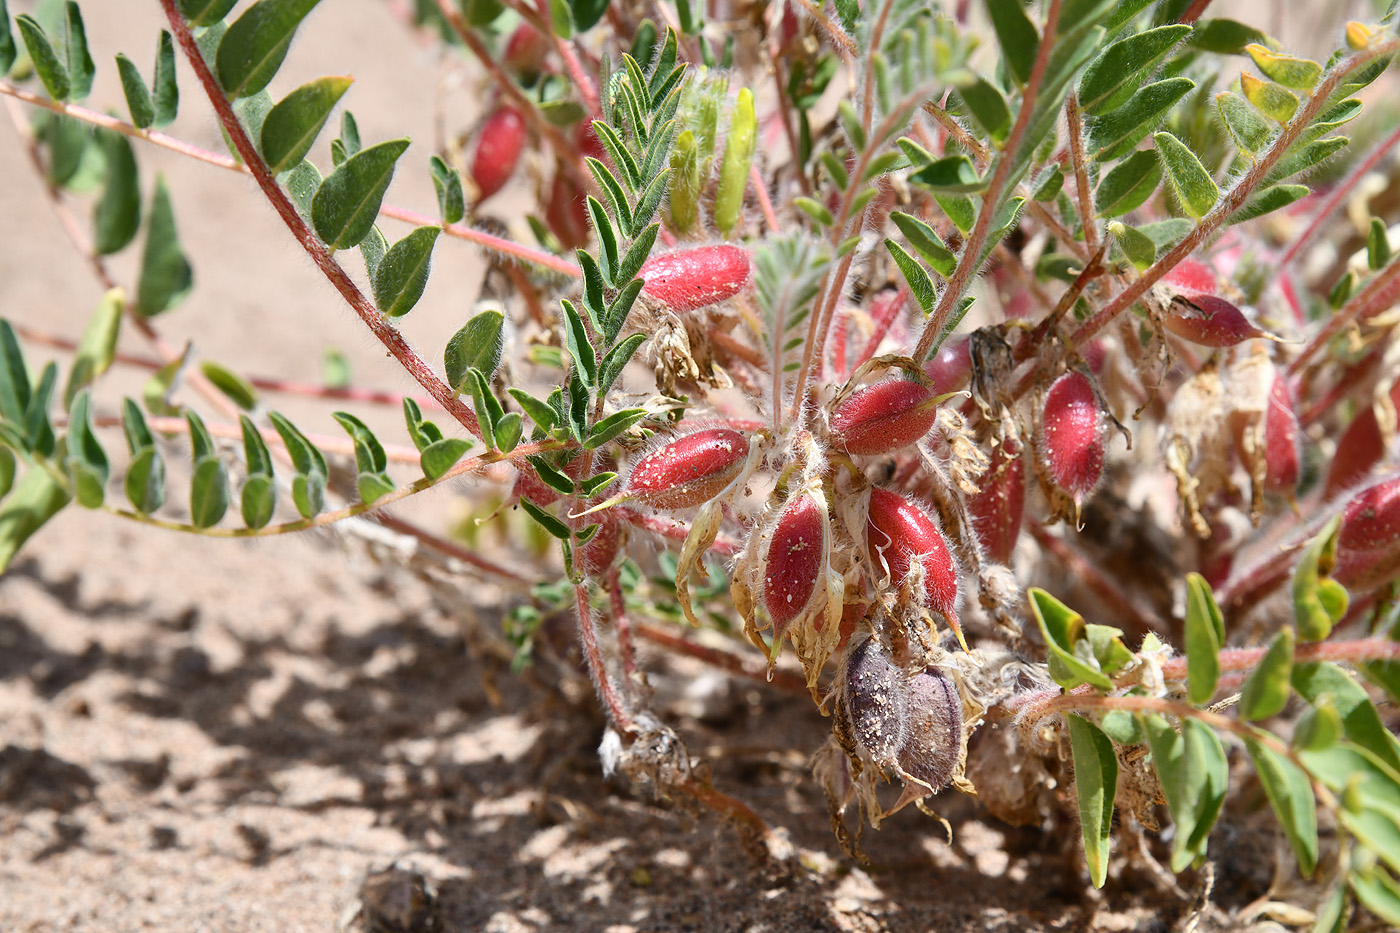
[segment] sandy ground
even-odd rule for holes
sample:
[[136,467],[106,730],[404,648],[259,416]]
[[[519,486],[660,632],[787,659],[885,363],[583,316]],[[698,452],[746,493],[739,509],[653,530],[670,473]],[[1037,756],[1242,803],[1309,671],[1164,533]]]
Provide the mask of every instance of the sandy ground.
[[[717,787],[750,803],[775,831],[775,851],[761,855],[731,823],[602,775],[596,751],[604,724],[568,659],[513,678],[464,624],[461,611],[409,573],[329,534],[248,544],[186,538],[72,508],[47,527],[0,581],[0,930],[326,931],[344,922],[383,931],[670,930],[1171,930],[1188,917],[1194,896],[1119,865],[1105,892],[1094,894],[1064,844],[1073,826],[1016,830],[982,814],[965,798],[938,801],[955,828],[951,846],[936,823],[910,811],[864,839],[867,869],[842,856],[805,763],[828,729],[808,700],[652,659],[659,707],[710,769]],[[361,385],[406,390],[404,378],[365,336],[243,178],[146,148],[139,151],[147,184],[157,168],[169,177],[198,285],[187,305],[159,323],[173,342],[192,336],[230,367],[314,382],[325,346],[346,350]],[[370,141],[409,131],[429,141],[439,64],[379,4],[359,1],[319,9],[272,91],[354,65],[358,82],[348,99]],[[101,292],[65,238],[25,164],[17,134],[3,127],[0,142],[0,314],[57,332],[75,335]],[[429,295],[404,326],[418,345],[438,348],[464,317],[480,264],[465,245],[444,242]],[[101,79],[93,100],[116,104],[113,51],[147,62],[157,26],[151,4],[85,3]],[[1237,908],[1264,893],[1270,852],[1223,841],[1217,899]],[[218,134],[189,81],[175,135],[218,149]],[[432,213],[424,144],[389,199]],[[139,388],[143,375],[117,374],[103,392],[104,411]],[[447,99],[448,126],[465,126],[478,102],[462,91]],[[473,582],[479,619],[493,624],[501,593]],[[321,407],[278,399],[292,414],[312,413],[308,430],[335,431]],[[357,916],[365,876],[395,867],[422,875],[378,876]],[[130,256],[112,264],[118,279],[131,282]],[[445,511],[449,498],[441,494],[418,512]],[[122,349],[150,353],[129,334]]]

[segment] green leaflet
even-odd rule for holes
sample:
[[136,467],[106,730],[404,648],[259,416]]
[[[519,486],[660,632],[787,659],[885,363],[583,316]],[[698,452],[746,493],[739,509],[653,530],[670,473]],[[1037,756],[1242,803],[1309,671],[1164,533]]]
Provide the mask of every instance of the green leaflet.
[[1001,59],[1006,63],[1008,70],[1019,84],[1026,84],[1036,57],[1040,39],[1039,32],[1026,13],[1024,4],[1019,0],[987,0],[988,13],[1002,51]]
[[322,182],[312,200],[312,220],[317,234],[333,251],[358,245],[371,232],[384,195],[393,176],[396,162],[409,145],[409,139],[396,139],[369,147],[349,157]]
[[50,97],[57,101],[65,101],[70,97],[71,87],[66,68],[42,28],[30,14],[18,14],[15,21],[33,66]]
[[376,304],[383,313],[391,317],[401,316],[409,311],[421,297],[428,280],[433,248],[442,228],[435,226],[418,227],[392,246],[384,256],[373,276],[373,291]]
[[175,69],[175,53],[173,39],[168,31],[162,29],[159,41],[152,86],[152,97],[154,109],[154,126],[164,127],[173,121],[177,115],[179,95]]
[[10,28],[6,0],[0,0],[0,77],[7,75],[11,69],[17,57],[17,50]]
[[282,64],[294,34],[303,19],[320,0],[259,0],[230,25],[219,44],[215,62],[215,70],[221,86],[232,99],[254,95],[266,87]]
[[105,486],[110,473],[109,461],[93,430],[88,391],[82,390],[75,398],[71,409],[66,442],[67,455],[65,465],[76,500],[86,508],[100,508],[105,497]]
[[739,91],[737,104],[731,121],[720,172],[713,217],[716,226],[726,237],[740,221],[744,190],[747,185],[757,134],[757,123],[752,92],[746,87]]
[[1249,741],[1247,746],[1260,782],[1295,854],[1300,873],[1305,877],[1311,876],[1317,866],[1318,850],[1318,833],[1315,801],[1312,786],[1306,774],[1284,756],[1259,742]]
[[1323,71],[1322,66],[1315,61],[1283,55],[1257,43],[1250,43],[1244,47],[1257,66],[1266,76],[1284,86],[1310,92],[1320,79]]
[[1094,888],[1101,888],[1106,880],[1114,800],[1118,773],[1118,765],[1112,742],[1102,730],[1086,719],[1076,714],[1067,714],[1075,773],[1075,785],[1086,860]]
[[1085,70],[1078,87],[1079,104],[1085,113],[1096,115],[1111,111],[1126,102],[1145,74],[1188,34],[1192,31],[1192,26],[1170,23],[1117,41],[1106,47]]
[[260,147],[264,159],[273,174],[279,174],[297,165],[308,152],[334,107],[353,81],[350,77],[333,77],[320,78],[299,87],[288,94],[271,109],[264,120],[260,135]]
[[193,271],[181,247],[169,193],[162,175],[158,175],[147,222],[146,240],[141,261],[135,306],[137,313],[147,318],[171,309],[186,297],[193,286]]
[[192,27],[203,27],[212,25],[222,20],[232,9],[236,4],[238,0],[178,0],[178,8]]
[[136,160],[129,141],[124,135],[109,130],[97,130],[95,135],[105,157],[107,169],[103,192],[94,209],[94,231],[93,248],[100,256],[115,253],[126,247],[135,237],[139,229],[141,213],[140,191]]
[[1279,123],[1285,123],[1292,119],[1299,106],[1299,100],[1297,96],[1278,84],[1261,80],[1247,73],[1241,73],[1241,87],[1246,99],[1265,115]]
[[1155,150],[1142,150],[1133,153],[1104,175],[1095,192],[1095,207],[1100,216],[1107,218],[1121,216],[1141,206],[1154,193],[1161,181],[1161,169]]
[[1242,689],[1239,707],[1241,718],[1251,722],[1266,719],[1276,715],[1282,711],[1290,694],[1290,686],[1296,638],[1292,626],[1284,626],[1272,641],[1264,656],[1248,677]]
[[151,126],[155,119],[155,108],[151,94],[137,66],[125,54],[118,53],[116,58],[119,74],[132,123],[136,126],[143,129]]
[[1176,828],[1171,861],[1172,871],[1179,872],[1204,858],[1209,833],[1219,815],[1228,785],[1228,764],[1219,739],[1208,727],[1194,719],[1183,719],[1181,733],[1177,732],[1166,719],[1158,715],[1144,717],[1144,726],[1153,755],[1153,761]]
[[29,468],[0,504],[0,574],[6,570],[21,546],[41,527],[70,501],[68,493],[45,469]]
[[1266,146],[1273,133],[1269,126],[1245,99],[1231,92],[1223,92],[1216,97],[1217,111],[1221,121],[1240,151],[1252,159],[1259,152]]
[[1049,672],[1056,683],[1067,691],[1084,683],[1106,692],[1113,687],[1111,676],[1132,660],[1133,655],[1121,642],[1121,631],[1110,626],[1086,624],[1082,616],[1042,589],[1033,587],[1027,593],[1032,611],[1049,651]]
[[1193,705],[1202,706],[1207,705],[1214,695],[1220,674],[1219,654],[1224,641],[1223,618],[1209,585],[1202,576],[1196,573],[1189,573],[1186,578],[1187,586],[1187,599],[1185,629],[1188,671],[1188,698]]
[[1097,161],[1106,161],[1121,157],[1131,151],[1167,114],[1185,94],[1194,88],[1194,82],[1184,77],[1175,77],[1149,84],[1134,93],[1127,103],[1108,114],[1090,120],[1087,129],[1087,142],[1092,158]]
[[503,313],[494,309],[488,309],[472,317],[448,342],[444,352],[445,372],[448,384],[456,391],[464,391],[463,382],[468,371],[473,368],[479,370],[489,378],[500,364],[504,348]]
[[63,398],[65,408],[71,406],[78,392],[90,385],[110,367],[114,359],[125,300],[123,289],[117,287],[106,292],[85,328],[74,356]]
[[65,4],[65,15],[60,28],[60,42],[56,50],[63,60],[69,83],[69,96],[71,100],[81,101],[87,97],[91,90],[95,73],[95,66],[88,49],[84,25],[78,4],[70,0]]
[[1171,133],[1159,132],[1154,135],[1154,140],[1166,174],[1172,188],[1183,208],[1193,217],[1199,220],[1206,214],[1219,198],[1219,188],[1194,153]]
[[430,170],[438,202],[440,215],[445,225],[459,223],[465,215],[465,204],[461,176],[438,155],[433,155],[430,160]]

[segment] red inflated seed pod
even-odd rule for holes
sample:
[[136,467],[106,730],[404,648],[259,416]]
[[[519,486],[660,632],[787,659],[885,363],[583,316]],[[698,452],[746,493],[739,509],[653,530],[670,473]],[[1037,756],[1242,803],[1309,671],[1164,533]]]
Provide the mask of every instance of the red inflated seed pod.
[[942,614],[961,640],[961,631],[956,612],[959,589],[958,574],[946,541],[933,518],[919,506],[898,493],[874,487],[870,492],[867,534],[867,546],[876,566],[877,575],[886,570],[894,586],[902,586],[915,560],[922,566],[926,608]]
[[477,146],[470,167],[470,174],[478,190],[478,204],[497,193],[507,182],[515,171],[526,144],[526,123],[520,112],[511,106],[502,106],[492,113],[483,124],[478,135]]
[[810,495],[798,494],[785,505],[774,526],[765,557],[763,592],[764,604],[777,634],[801,614],[811,601],[822,567],[824,524],[820,507]]
[[635,465],[624,490],[630,498],[659,509],[674,510],[698,507],[718,495],[741,471],[748,453],[748,440],[742,433],[727,428],[711,428],[681,436],[646,455]]
[[894,376],[861,389],[842,401],[829,418],[832,444],[850,455],[879,455],[904,448],[923,438],[931,428],[937,416],[934,389],[916,382]]
[[643,264],[639,274],[645,283],[641,292],[676,313],[696,310],[726,301],[744,289],[749,281],[751,265],[748,250],[727,243],[686,249],[653,257]]
[[1078,509],[1097,487],[1102,477],[1105,454],[1106,417],[1100,406],[1099,399],[1088,377],[1078,371],[1070,371],[1058,378],[1047,393],[1043,410],[1039,453],[1044,474],[1054,486],[1068,494]]

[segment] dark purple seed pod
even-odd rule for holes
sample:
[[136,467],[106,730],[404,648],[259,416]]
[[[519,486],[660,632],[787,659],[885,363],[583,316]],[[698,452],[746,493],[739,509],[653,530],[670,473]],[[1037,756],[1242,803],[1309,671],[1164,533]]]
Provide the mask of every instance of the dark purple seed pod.
[[910,776],[926,784],[936,792],[951,781],[960,756],[962,725],[962,705],[955,684],[940,668],[930,667],[914,677],[909,686],[908,711],[905,742],[898,755],[899,766]]
[[840,686],[853,737],[862,752],[882,769],[894,764],[905,741],[909,709],[908,680],[904,672],[897,667],[880,641],[874,637],[864,639],[850,648],[844,663]]

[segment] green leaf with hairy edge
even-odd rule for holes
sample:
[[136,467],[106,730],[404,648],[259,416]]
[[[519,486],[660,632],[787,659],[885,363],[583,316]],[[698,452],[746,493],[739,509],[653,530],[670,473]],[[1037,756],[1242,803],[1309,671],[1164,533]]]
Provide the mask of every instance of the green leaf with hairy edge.
[[324,456],[292,423],[275,410],[267,415],[283,441],[293,462],[297,475],[293,480],[292,488],[293,500],[300,514],[305,518],[312,518],[324,508],[324,500],[328,470]]
[[967,194],[976,193],[985,189],[988,180],[980,177],[970,158],[965,155],[960,154],[941,158],[909,175],[908,179],[911,184],[931,192],[958,194]]
[[465,217],[465,203],[461,178],[458,172],[452,168],[439,156],[435,154],[430,159],[430,170],[441,216],[445,224],[456,224]]
[[1219,198],[1219,188],[1193,151],[1171,133],[1160,132],[1153,135],[1157,150],[1169,182],[1183,208],[1192,216],[1198,220],[1206,215]]
[[290,170],[282,179],[293,202],[304,219],[311,220],[311,208],[315,195],[322,182],[322,176],[316,166],[307,160],[303,160]]
[[443,438],[430,444],[420,452],[420,465],[426,477],[434,481],[440,478],[450,470],[472,446],[471,442],[460,438]]
[[669,190],[668,202],[672,227],[679,233],[684,234],[693,229],[698,221],[699,200],[703,181],[699,148],[693,132],[686,129],[678,136],[673,145],[670,162],[672,183]]
[[1228,764],[1220,741],[1209,728],[1195,719],[1184,719],[1180,734],[1160,715],[1145,716],[1145,726],[1154,763],[1175,827],[1171,865],[1173,872],[1179,872],[1204,858],[1208,835],[1218,816],[1226,793],[1228,781]]
[[1233,224],[1245,222],[1291,205],[1311,193],[1307,186],[1296,184],[1280,184],[1271,186],[1255,193],[1241,208],[1229,216],[1228,223]]
[[800,196],[793,199],[794,206],[801,210],[816,222],[825,227],[834,226],[835,218],[831,211],[824,205],[812,198]]
[[240,414],[239,418],[242,434],[247,472],[251,475],[261,475],[272,476],[274,471],[270,452],[260,432],[247,415]]
[[1337,542],[1341,516],[1336,516],[1311,540],[1295,567],[1292,584],[1295,623],[1301,641],[1322,641],[1329,635],[1333,626],[1344,616],[1348,603],[1347,592],[1328,576],[1336,564]]
[[1103,888],[1108,868],[1109,844],[1118,772],[1118,765],[1112,742],[1100,728],[1078,714],[1067,714],[1074,767],[1074,776],[1086,861],[1094,888]]
[[173,39],[169,31],[161,30],[152,84],[152,96],[154,111],[154,126],[163,127],[174,121],[178,111],[179,93],[176,78],[175,53]]
[[916,217],[900,211],[895,211],[890,214],[892,220],[911,246],[916,250],[921,258],[936,272],[945,279],[951,276],[956,267],[957,258],[946,246],[933,228]]
[[67,116],[51,115],[46,112],[36,116],[34,123],[38,128],[38,135],[47,150],[46,178],[54,187],[81,190],[93,187],[101,180],[105,165],[93,140],[94,128],[83,122]]
[[192,344],[187,343],[180,357],[163,366],[147,380],[142,389],[143,400],[148,410],[157,415],[177,415],[179,410],[170,404],[169,397],[177,380],[182,373],[192,351]]
[[153,514],[164,504],[166,497],[166,472],[164,460],[155,446],[145,446],[134,451],[123,482],[125,494],[135,510],[142,514]]
[[382,232],[376,224],[371,227],[370,231],[358,246],[365,263],[366,273],[373,283],[381,261],[388,250],[388,243]]
[[24,422],[24,439],[25,449],[36,452],[43,457],[47,457],[55,453],[56,439],[49,416],[49,405],[56,384],[58,371],[56,363],[51,361],[46,365],[32,394]]
[[1059,166],[1055,164],[1050,166],[1048,170],[1042,173],[1032,184],[1032,199],[1041,202],[1054,201],[1063,188],[1065,177]]
[[1245,46],[1244,51],[1248,53],[1262,73],[1272,80],[1286,87],[1307,91],[1312,90],[1320,79],[1323,71],[1322,66],[1315,61],[1284,55],[1274,51],[1258,43],[1251,43]]
[[119,133],[100,129],[94,134],[106,160],[106,183],[102,188],[102,194],[92,212],[92,248],[98,255],[105,256],[124,248],[133,240],[141,226],[141,185],[136,173],[136,156],[132,152],[132,143]]
[[67,437],[67,456],[65,466],[71,481],[76,500],[86,508],[100,508],[105,498],[105,485],[110,473],[109,461],[92,428],[89,393],[85,390],[76,395],[70,414]]
[[1397,740],[1386,730],[1365,691],[1350,675],[1334,664],[1321,662],[1294,665],[1291,685],[1309,703],[1315,705],[1329,693],[1341,718],[1343,729],[1347,738],[1374,754],[1390,768],[1400,770],[1400,752],[1397,748]]
[[141,261],[135,305],[136,312],[144,317],[150,317],[171,309],[186,297],[193,286],[193,270],[181,247],[170,197],[163,175],[158,174],[147,221],[146,239]]
[[1049,651],[1049,673],[1056,684],[1067,690],[1086,684],[1105,691],[1112,689],[1112,680],[1097,666],[1097,661],[1077,647],[1083,642],[1087,649],[1086,624],[1082,616],[1068,607],[1043,589],[1032,587],[1027,592],[1031,609]]
[[259,0],[230,25],[219,44],[214,66],[221,86],[231,98],[245,97],[257,93],[268,85],[285,59],[290,43],[300,23],[320,0]]
[[1300,105],[1299,97],[1276,83],[1261,80],[1244,72],[1241,76],[1241,85],[1245,98],[1264,115],[1281,124],[1290,121]]
[[1355,871],[1348,876],[1348,883],[1361,904],[1386,923],[1400,925],[1400,884],[1393,875],[1378,866],[1367,869]]
[[540,456],[531,456],[529,460],[541,482],[562,495],[573,495],[576,491],[576,485],[570,477],[556,468]]
[[355,246],[369,234],[377,217],[384,194],[392,179],[397,161],[411,142],[405,138],[387,141],[365,149],[351,156],[331,173],[321,184],[312,202],[312,219],[317,235],[333,250]]
[[1299,751],[1311,751],[1327,748],[1342,739],[1343,731],[1341,717],[1333,698],[1329,695],[1320,697],[1317,703],[1308,707],[1295,723],[1290,744]]
[[642,408],[630,408],[621,410],[597,422],[583,443],[585,449],[596,449],[632,427],[646,416],[647,412]]
[[272,476],[255,474],[247,477],[242,485],[240,493],[240,513],[246,527],[256,530],[265,527],[270,521],[275,511],[276,501],[276,486]]
[[1186,578],[1187,594],[1185,628],[1188,674],[1188,699],[1193,705],[1202,706],[1207,704],[1214,695],[1221,671],[1219,655],[1225,636],[1222,615],[1209,585],[1199,573],[1189,573]]
[[1295,650],[1295,634],[1292,626],[1284,626],[1273,639],[1264,655],[1244,683],[1239,704],[1240,716],[1247,721],[1259,721],[1276,715],[1282,711],[1290,694],[1290,681]]
[[1377,217],[1372,217],[1370,223],[1367,239],[1367,263],[1371,270],[1377,271],[1383,268],[1390,260],[1391,253],[1386,225],[1384,221]]
[[423,419],[421,410],[416,401],[409,397],[403,397],[402,405],[406,426],[415,447],[420,452],[435,441],[441,440],[443,436],[440,430],[433,422]]
[[184,416],[187,423],[193,459],[216,455],[217,451],[212,438],[201,416],[191,408],[184,411]]
[[560,303],[564,313],[566,349],[574,365],[574,370],[581,378],[585,387],[591,389],[597,386],[597,358],[583,321],[573,303],[567,299],[562,299]]
[[606,313],[606,303],[604,295],[606,287],[602,272],[593,257],[584,250],[577,250],[576,254],[580,267],[584,286],[581,301],[583,308],[595,332],[600,334],[604,332],[603,319]]
[[997,143],[1004,142],[1010,130],[1011,124],[1011,113],[1006,100],[1001,91],[985,79],[979,76],[975,81],[958,89],[957,93],[971,116],[988,134]]
[[601,202],[589,194],[586,201],[587,211],[599,240],[599,250],[597,261],[605,282],[609,287],[615,287],[617,283],[615,278],[620,259],[618,242],[616,232]]
[[1336,794],[1351,796],[1364,809],[1375,813],[1393,822],[1400,821],[1400,773],[1367,749],[1347,741],[1335,742],[1316,750],[1299,751],[1299,757],[1308,771]]
[[633,213],[632,225],[629,229],[629,235],[636,237],[640,235],[643,226],[651,222],[659,208],[661,200],[667,190],[670,173],[669,167],[660,170],[643,191]]
[[589,497],[597,495],[606,489],[617,477],[616,472],[604,472],[591,477],[579,484],[582,494]]
[[137,66],[125,54],[117,53],[116,61],[125,99],[133,125],[143,129],[150,127],[154,123],[155,109],[151,94]]
[[496,447],[504,453],[509,453],[515,449],[521,439],[523,421],[522,414],[515,412],[506,412],[496,422],[493,433]]
[[106,291],[86,325],[73,359],[67,384],[63,394],[64,408],[70,407],[79,390],[89,386],[110,367],[114,359],[124,305],[124,292],[119,286]]
[[338,137],[343,155],[347,158],[357,154],[362,151],[361,139],[358,128],[358,124],[351,111],[345,109],[342,113],[340,137]]
[[1217,114],[1239,150],[1251,159],[1266,146],[1272,135],[1270,127],[1251,105],[1241,96],[1227,91],[1216,95]]
[[508,387],[508,392],[543,433],[548,434],[558,422],[558,415],[552,406],[515,387]]
[[1265,184],[1270,185],[1314,167],[1347,146],[1349,138],[1337,136],[1321,139],[1302,147],[1296,147],[1285,155],[1265,179]]
[[1127,103],[1107,115],[1090,119],[1087,123],[1087,144],[1092,158],[1097,161],[1107,161],[1123,157],[1141,141],[1195,85],[1191,80],[1183,77],[1174,77],[1146,85],[1134,93]]
[[60,28],[62,42],[57,50],[63,60],[70,85],[69,98],[75,101],[81,101],[87,97],[91,90],[95,73],[95,66],[89,52],[82,15],[78,4],[69,0],[65,7],[65,16]]
[[1141,78],[1193,30],[1186,24],[1168,24],[1127,37],[1107,46],[1084,71],[1078,86],[1079,104],[1086,114],[1097,115],[1109,112],[1124,104],[1141,83]]
[[45,469],[30,467],[0,504],[0,574],[5,571],[22,545],[70,501],[69,494]]
[[568,540],[571,536],[571,532],[567,525],[555,516],[545,511],[526,498],[520,498],[519,504],[531,518],[543,527],[545,531],[553,537],[560,540]]
[[1318,855],[1318,832],[1315,800],[1309,777],[1287,758],[1262,743],[1250,740],[1246,742],[1257,776],[1294,852],[1301,876],[1310,877],[1316,868]]
[[894,240],[885,238],[885,245],[909,286],[910,292],[918,302],[926,318],[931,316],[937,306],[937,295],[935,286],[927,271]]
[[222,460],[216,454],[199,458],[195,461],[191,483],[190,504],[190,521],[195,527],[203,529],[216,525],[226,514],[229,503],[229,495],[227,470]]
[[227,397],[245,411],[251,410],[257,405],[258,399],[256,389],[249,381],[235,372],[213,361],[207,360],[200,363],[200,370],[206,378]]
[[1156,261],[1157,251],[1156,244],[1146,234],[1119,221],[1112,221],[1107,226],[1108,232],[1112,234],[1123,254],[1139,271],[1143,271]]
[[31,386],[27,368],[18,340],[11,324],[0,316],[0,419],[18,425],[24,423],[31,396]]
[[494,433],[496,424],[504,413],[503,405],[495,397],[487,377],[480,370],[468,369],[464,384],[466,393],[472,398],[474,410],[482,430],[482,438],[489,447],[494,447]]
[[0,77],[7,75],[13,66],[17,56],[17,49],[10,28],[6,0],[0,0]]
[[619,283],[632,283],[650,255],[660,230],[660,223],[652,223],[642,230],[620,262],[617,279]]
[[1037,29],[1026,14],[1024,4],[1019,0],[987,0],[988,13],[1002,51],[1002,59],[1017,83],[1023,85],[1028,81],[1037,53],[1040,37]]
[[456,391],[461,392],[467,372],[475,367],[489,378],[500,364],[504,348],[504,315],[499,310],[487,309],[472,317],[448,342],[444,352],[445,370],[448,383]]
[[357,468],[360,472],[381,473],[387,469],[387,459],[384,449],[376,437],[360,419],[349,413],[338,411],[331,415],[351,438],[354,445]]
[[70,95],[71,87],[66,69],[42,28],[30,14],[18,14],[15,21],[34,68],[50,97],[56,101],[66,101]]
[[393,492],[395,487],[392,481],[384,474],[362,472],[357,477],[356,484],[357,492],[362,502],[367,505],[371,505],[379,499]]
[[716,226],[726,238],[741,220],[743,196],[748,181],[757,135],[757,123],[752,92],[746,87],[739,91],[737,103],[731,120],[724,154],[721,163],[715,203],[712,216]]
[[604,356],[599,365],[597,396],[600,400],[604,398],[640,346],[646,340],[647,334],[636,333],[630,336],[612,347]]
[[1225,55],[1242,54],[1246,45],[1252,42],[1263,42],[1268,38],[1255,28],[1230,19],[1218,18],[1197,20],[1194,31],[1188,40],[1188,46],[1201,50]]
[[417,228],[393,245],[383,257],[373,277],[373,291],[376,304],[383,313],[390,317],[398,317],[407,313],[420,299],[428,281],[432,252],[442,228],[435,226],[424,226]]
[[238,0],[178,0],[178,6],[180,11],[193,27],[200,27],[209,26],[222,20],[232,9],[236,4]]
[[304,158],[327,121],[332,110],[353,82],[353,78],[346,76],[330,76],[320,78],[302,85],[288,94],[274,105],[263,121],[260,134],[260,147],[264,160],[273,174],[279,174],[293,167]]
[[946,216],[955,226],[959,231],[965,235],[970,232],[975,224],[977,215],[977,208],[968,196],[943,193],[935,193],[934,198]]

